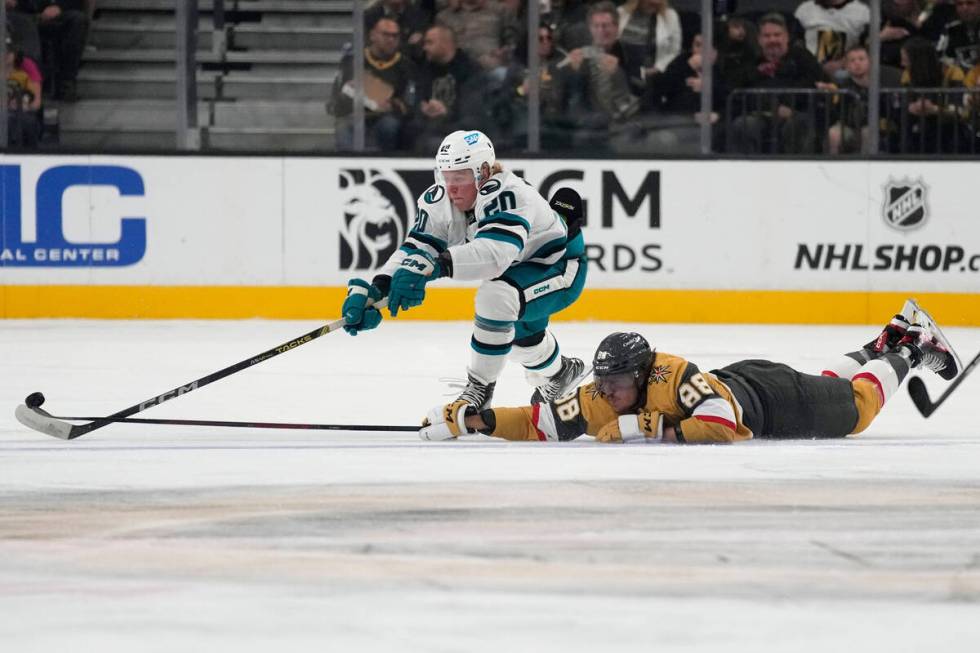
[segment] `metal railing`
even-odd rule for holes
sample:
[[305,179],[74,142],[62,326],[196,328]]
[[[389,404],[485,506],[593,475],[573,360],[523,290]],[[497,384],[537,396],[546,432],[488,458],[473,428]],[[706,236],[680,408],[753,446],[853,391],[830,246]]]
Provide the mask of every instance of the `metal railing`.
[[883,88],[881,95],[881,152],[888,154],[917,155],[976,155],[980,150],[980,89],[944,89],[913,87],[914,88]]
[[724,136],[727,152],[742,154],[784,154],[789,155],[812,154],[826,150],[824,143],[833,125],[861,128],[851,119],[864,103],[857,91],[787,88],[767,89],[736,89],[729,94],[726,104]]
[[[948,155],[976,155],[980,149],[980,89],[881,88],[878,104],[878,151],[871,151],[870,107],[867,99],[854,90],[828,90],[783,88],[767,89],[737,89],[729,95],[726,108],[724,138],[727,152],[738,154],[789,155],[833,154]],[[838,152],[828,151],[832,130],[851,145]]]

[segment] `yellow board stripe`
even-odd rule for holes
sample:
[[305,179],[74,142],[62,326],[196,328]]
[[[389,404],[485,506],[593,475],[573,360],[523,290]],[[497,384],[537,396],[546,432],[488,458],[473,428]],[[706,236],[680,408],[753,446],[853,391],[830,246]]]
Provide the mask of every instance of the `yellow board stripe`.
[[[345,295],[345,288],[295,287],[186,286],[180,287],[140,286],[114,286],[10,285],[0,287],[0,316],[7,318],[185,319],[231,319],[248,318],[336,320]],[[607,289],[587,289],[577,303],[554,318],[560,320],[598,320],[614,322],[820,324],[880,324],[899,310],[907,294],[886,292],[859,292]],[[398,319],[433,320],[472,320],[474,288],[435,288],[427,290],[426,304],[399,315]],[[980,294],[913,293],[941,324],[951,326],[980,326]]]

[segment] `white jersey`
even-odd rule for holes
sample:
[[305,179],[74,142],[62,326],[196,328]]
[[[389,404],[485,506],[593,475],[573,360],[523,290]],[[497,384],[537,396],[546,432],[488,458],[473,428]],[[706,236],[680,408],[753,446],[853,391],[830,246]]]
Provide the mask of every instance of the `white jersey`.
[[822,63],[843,58],[848,48],[859,43],[862,34],[868,28],[870,21],[870,11],[867,5],[855,0],[838,7],[825,7],[812,0],[807,0],[796,9],[795,16],[805,31],[806,48]]
[[381,268],[379,274],[391,276],[405,257],[422,249],[434,258],[448,248],[453,262],[453,279],[482,280],[495,278],[511,266],[526,262],[552,264],[564,258],[567,235],[567,225],[534,187],[520,177],[507,170],[492,176],[480,189],[472,211],[463,212],[454,207],[442,185],[434,185],[418,198],[415,224],[402,245]]

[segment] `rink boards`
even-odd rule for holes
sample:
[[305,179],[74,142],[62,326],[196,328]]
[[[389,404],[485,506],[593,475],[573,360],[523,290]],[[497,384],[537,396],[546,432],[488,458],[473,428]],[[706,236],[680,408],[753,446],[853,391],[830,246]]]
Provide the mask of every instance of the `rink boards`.
[[[586,293],[559,318],[671,322],[818,323],[876,323],[910,295],[917,295],[947,324],[980,326],[980,232],[973,186],[980,177],[980,162],[789,162],[542,160],[504,159],[505,167],[522,173],[546,197],[561,185],[577,189],[587,202],[590,269]],[[429,159],[232,157],[6,156],[0,162],[2,245],[0,252],[0,317],[181,318],[331,318],[337,315],[348,277],[371,276],[403,239],[415,220],[415,198],[434,182]],[[441,280],[429,293],[425,305],[404,315],[408,319],[471,319],[473,287]]]

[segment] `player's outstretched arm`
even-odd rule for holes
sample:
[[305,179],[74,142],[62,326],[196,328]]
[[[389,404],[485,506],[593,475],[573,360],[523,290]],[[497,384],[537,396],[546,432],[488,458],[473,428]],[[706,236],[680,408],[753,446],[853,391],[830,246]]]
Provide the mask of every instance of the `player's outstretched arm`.
[[419,432],[421,440],[440,441],[454,439],[464,434],[473,434],[478,432],[507,440],[524,441],[546,440],[546,437],[540,437],[533,420],[534,407],[530,406],[507,408],[488,409],[480,412],[464,400],[458,400],[449,404],[432,408],[425,418]]

